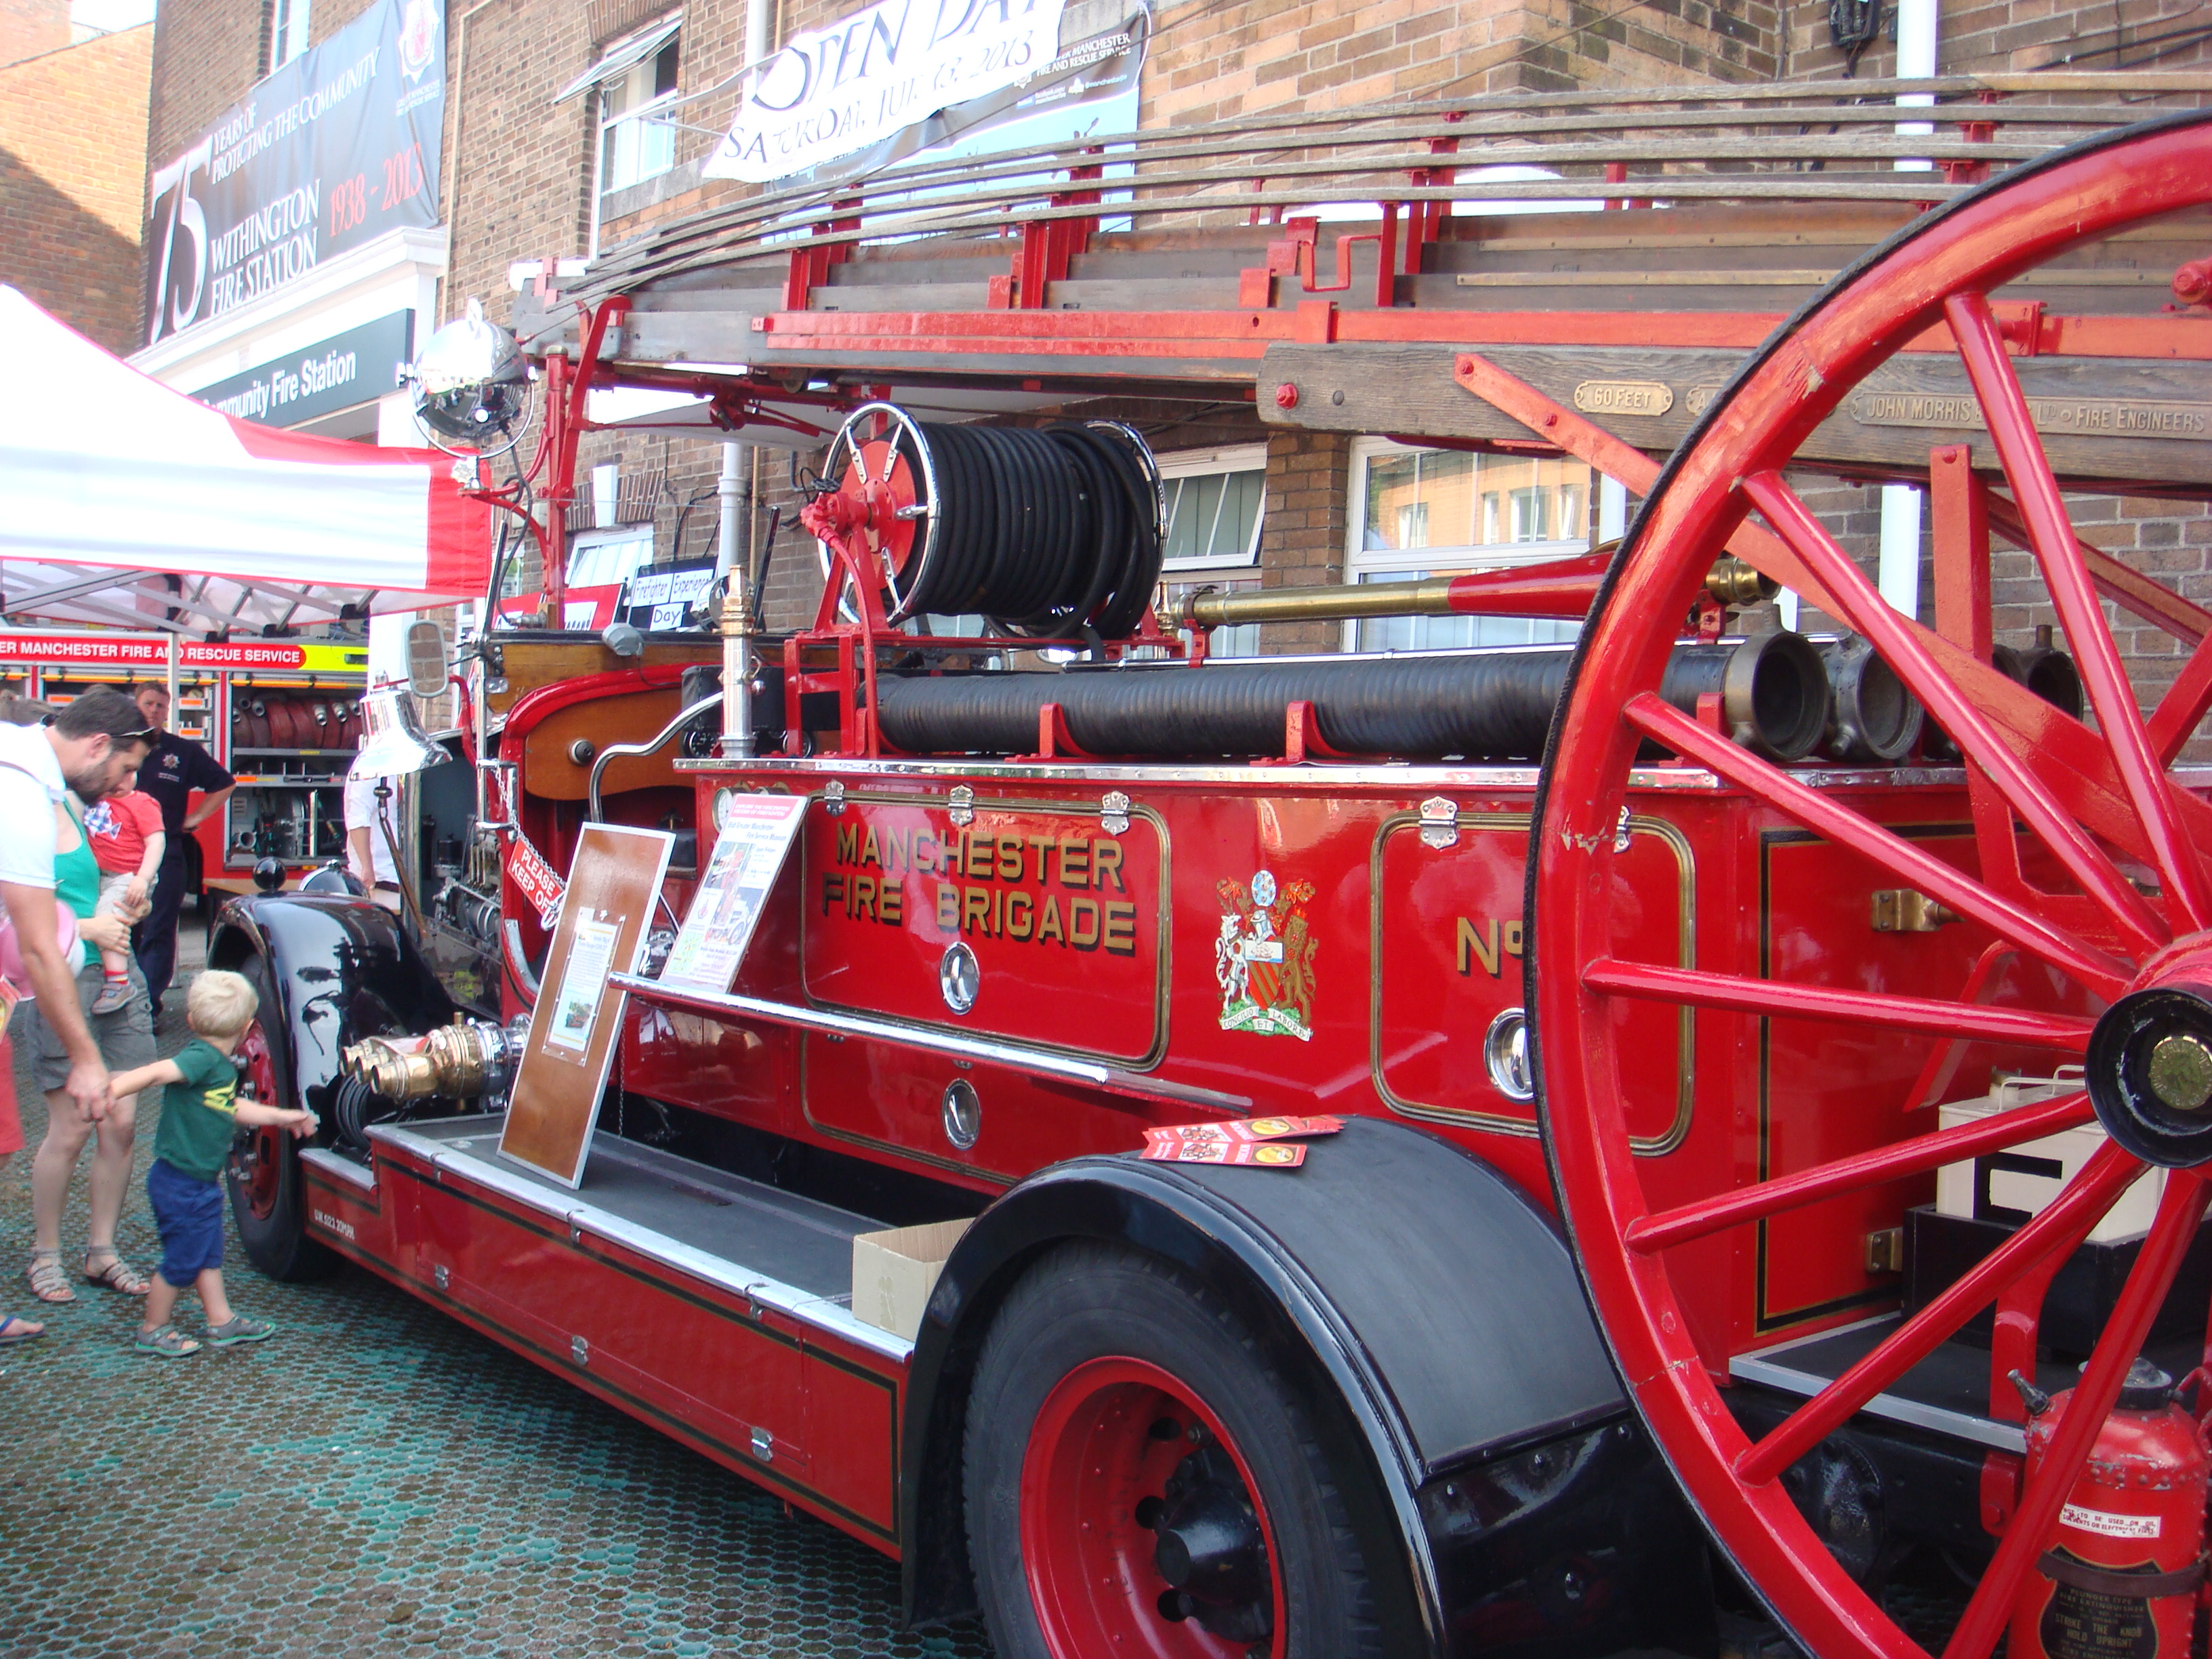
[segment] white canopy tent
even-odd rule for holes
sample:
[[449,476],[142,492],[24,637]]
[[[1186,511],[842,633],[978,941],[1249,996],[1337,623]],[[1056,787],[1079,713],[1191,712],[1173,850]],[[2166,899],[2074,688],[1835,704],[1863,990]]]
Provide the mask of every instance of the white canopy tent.
[[461,494],[450,459],[433,450],[383,448],[258,426],[211,409],[143,375],[60,323],[11,287],[0,291],[0,659],[8,627],[33,623],[100,623],[192,635],[261,632],[483,595],[489,582],[492,509]]

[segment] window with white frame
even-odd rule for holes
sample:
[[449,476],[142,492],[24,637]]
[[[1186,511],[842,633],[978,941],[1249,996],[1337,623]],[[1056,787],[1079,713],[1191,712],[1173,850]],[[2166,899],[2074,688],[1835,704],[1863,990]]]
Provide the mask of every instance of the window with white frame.
[[652,524],[638,524],[577,532],[572,537],[568,564],[564,574],[565,585],[571,588],[611,586],[624,581],[652,563],[655,535]]
[[268,70],[271,72],[302,54],[307,49],[311,0],[270,0]]
[[[1267,473],[1265,443],[1211,450],[1170,453],[1158,459],[1169,517],[1159,602],[1163,613],[1200,588],[1236,592],[1261,586],[1257,568]],[[1215,656],[1250,656],[1259,654],[1259,627],[1251,624],[1214,629],[1207,650]]]
[[[1559,458],[1482,455],[1413,447],[1381,438],[1356,440],[1352,455],[1347,574],[1354,583],[1416,580],[1535,562],[1585,553],[1589,547],[1590,471],[1584,463]],[[1541,618],[1423,617],[1361,619],[1346,626],[1346,648],[1368,651],[1556,642],[1574,639],[1578,623]]]
[[600,191],[602,194],[631,187],[672,169],[677,126],[672,113],[678,88],[679,41],[672,35],[652,52],[618,74],[608,76],[600,85]]

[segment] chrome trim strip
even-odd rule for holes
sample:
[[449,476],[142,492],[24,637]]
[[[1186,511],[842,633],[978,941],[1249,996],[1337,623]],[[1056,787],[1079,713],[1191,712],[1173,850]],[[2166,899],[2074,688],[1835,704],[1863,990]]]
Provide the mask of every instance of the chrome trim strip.
[[301,1161],[365,1191],[374,1192],[378,1187],[374,1170],[324,1148],[309,1146],[300,1152]]
[[842,1304],[748,1270],[743,1266],[592,1206],[569,1201],[567,1196],[473,1154],[393,1125],[372,1127],[370,1136],[406,1149],[450,1179],[459,1179],[493,1190],[558,1222],[573,1231],[586,1231],[720,1290],[781,1312],[902,1364],[912,1354],[913,1343],[859,1321]]
[[838,1036],[854,1036],[1050,1076],[1134,1098],[1164,1101],[1244,1115],[1254,1106],[1251,1098],[1156,1079],[1115,1067],[988,1039],[961,1036],[884,1019],[811,1008],[741,995],[677,989],[637,975],[614,973],[607,982],[647,1002],[699,1012],[758,1019]]
[[[675,757],[669,763],[679,773],[713,774],[736,782],[811,775],[916,778],[949,782],[986,779],[1127,786],[1146,783],[1241,787],[1263,793],[1281,793],[1285,769],[1213,764],[1039,762],[1016,764],[1001,762],[963,762],[947,757],[901,760],[830,757],[801,758],[776,756],[742,763],[734,759]],[[1294,770],[1304,788],[1323,786],[1402,792],[1410,796],[1446,788],[1468,791],[1535,790],[1540,771],[1535,766],[1387,763],[1383,764],[1308,764]],[[1960,767],[1787,769],[1791,780],[1815,787],[1964,787],[1965,773]],[[1660,793],[1729,793],[1733,788],[1707,769],[1686,765],[1632,768],[1628,782],[1632,789]],[[2189,787],[2212,786],[2212,777],[2198,781],[2178,767],[2169,775]]]
[[[1886,1393],[1875,1396],[1860,1409],[1868,1414],[2015,1454],[2026,1452],[2025,1427],[1914,1401]],[[1851,1325],[1829,1329],[1731,1358],[1729,1371],[1733,1377],[1759,1383],[1807,1398],[1816,1395],[1835,1379],[1776,1362],[1776,1355],[1872,1324],[1887,1322],[1894,1316],[1881,1316]]]

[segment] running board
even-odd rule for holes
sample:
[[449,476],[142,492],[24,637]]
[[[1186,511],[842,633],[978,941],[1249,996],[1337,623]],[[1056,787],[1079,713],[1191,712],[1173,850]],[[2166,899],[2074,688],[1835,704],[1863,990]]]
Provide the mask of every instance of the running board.
[[850,1310],[854,1237],[880,1228],[872,1218],[609,1134],[594,1139],[580,1188],[572,1189],[500,1154],[501,1117],[479,1115],[373,1126],[368,1159],[325,1148],[302,1153],[307,1233],[322,1245],[876,1548],[897,1553],[900,1442],[912,1341],[856,1320]]
[[[706,1285],[769,1309],[902,1364],[912,1352],[912,1342],[856,1319],[850,1312],[850,1239],[883,1224],[645,1146],[610,1137],[595,1138],[580,1187],[572,1190],[499,1153],[500,1117],[478,1116],[370,1127],[373,1146],[405,1152],[431,1169],[437,1184],[491,1192],[557,1223],[574,1243],[603,1239]],[[341,1164],[340,1178],[358,1182],[363,1171],[341,1157],[308,1153],[318,1170]]]
[[[1863,1414],[1997,1450],[2024,1453],[2024,1426],[1986,1415],[1991,1363],[1990,1348],[1957,1339],[1946,1341],[1861,1408]],[[1729,1367],[1731,1378],[1804,1399],[1815,1395],[1900,1328],[1905,1316],[1891,1313],[1732,1357]],[[2184,1376],[2202,1359],[2201,1345],[2185,1339],[2147,1344],[2143,1353],[2176,1376]],[[2039,1385],[2051,1394],[2071,1387],[2078,1379],[2074,1367],[2045,1357],[2036,1364]]]
[[[1965,1349],[1963,1355],[1945,1352],[1963,1345],[1948,1344],[1898,1381],[1893,1389],[1876,1395],[1860,1409],[1866,1414],[2004,1451],[2025,1453],[2024,1426],[1990,1419],[1969,1407],[1972,1382],[1978,1382],[1986,1399],[1988,1357],[1986,1350]],[[1887,1315],[1731,1357],[1729,1376],[1808,1399],[1818,1394],[1902,1322],[1899,1316]]]

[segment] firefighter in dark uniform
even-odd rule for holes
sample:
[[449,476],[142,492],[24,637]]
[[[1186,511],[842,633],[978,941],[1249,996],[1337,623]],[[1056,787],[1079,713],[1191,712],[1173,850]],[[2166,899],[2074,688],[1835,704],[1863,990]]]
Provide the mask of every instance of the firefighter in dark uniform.
[[[135,699],[149,726],[160,733],[138,772],[137,787],[152,797],[161,808],[167,842],[149,913],[134,929],[134,948],[156,1019],[173,971],[179,919],[190,872],[185,848],[187,836],[203,819],[220,811],[235,784],[233,776],[199,744],[167,730],[170,695],[160,683],[139,686]],[[190,804],[194,791],[204,792],[197,807]]]

